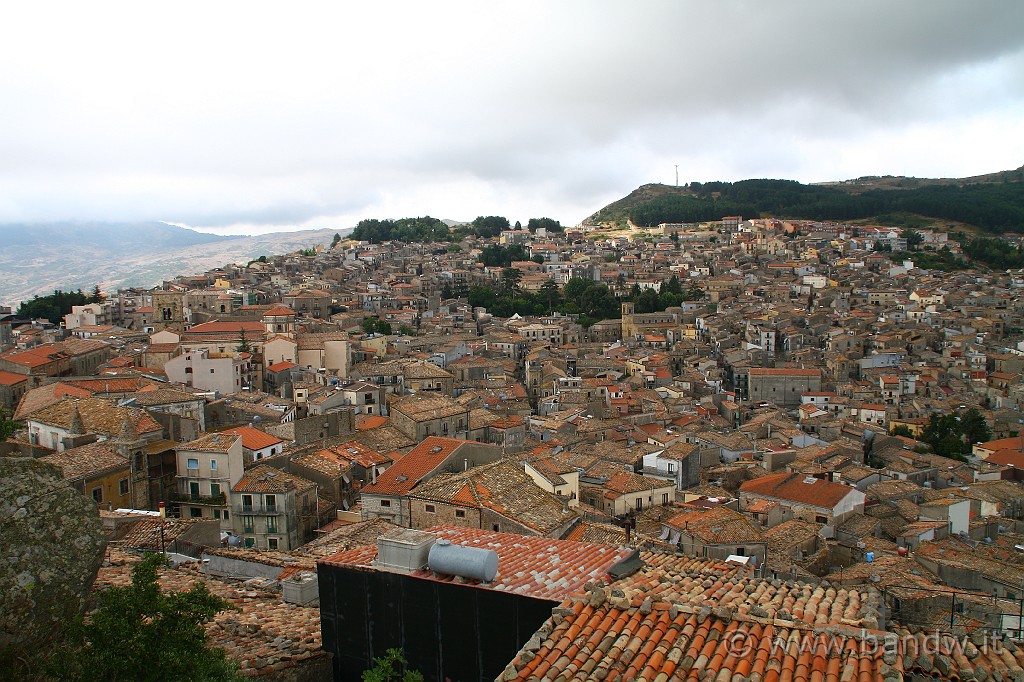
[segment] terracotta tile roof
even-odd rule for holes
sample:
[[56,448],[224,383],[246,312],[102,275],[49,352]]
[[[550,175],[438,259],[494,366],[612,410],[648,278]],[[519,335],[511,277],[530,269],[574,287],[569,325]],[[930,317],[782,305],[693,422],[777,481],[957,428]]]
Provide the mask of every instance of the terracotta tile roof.
[[151,343],[146,350],[147,353],[159,354],[164,353],[173,353],[180,347],[180,343]]
[[602,486],[605,490],[605,496],[615,498],[627,494],[648,491],[666,487],[674,488],[673,482],[644,476],[628,472],[619,472],[614,475]]
[[[209,522],[198,519],[169,519],[163,520],[142,515],[135,523],[130,526],[124,534],[112,541],[112,545],[127,549],[139,549],[160,550],[162,546],[166,547],[185,534],[197,524]],[[161,525],[164,526],[161,534]]]
[[13,373],[0,370],[0,385],[12,386],[27,381],[28,377],[27,375]]
[[528,642],[499,678],[506,680],[524,679],[567,680],[603,679],[616,680],[777,680],[858,680],[865,682],[882,678],[883,662],[880,647],[861,646],[852,630],[842,655],[832,655],[812,630],[717,617],[693,606],[675,607],[665,601],[652,601],[647,607],[621,607],[607,602],[593,607],[590,600],[576,599],[561,604],[557,617],[542,625],[540,642]]
[[854,488],[824,480],[810,478],[798,473],[784,473],[772,474],[748,481],[740,485],[739,492],[806,504],[822,508],[833,508],[849,494],[856,492]]
[[701,540],[704,544],[725,544],[766,542],[761,530],[753,523],[749,517],[735,510],[722,506],[701,510],[683,510],[662,522],[671,528],[682,531]]
[[241,335],[242,331],[254,334],[253,339],[261,335],[267,330],[262,322],[228,321],[211,321],[191,326],[186,333],[188,335],[203,335],[212,334],[217,335],[232,334],[236,337]]
[[360,414],[356,416],[357,430],[370,430],[381,426],[389,422],[388,418],[378,415],[372,415]]
[[270,309],[263,313],[264,316],[295,316],[297,312],[281,304]]
[[118,436],[126,419],[130,421],[139,435],[162,431],[162,427],[144,410],[126,407],[118,407],[110,400],[97,397],[92,397],[79,400],[68,398],[25,416],[25,419],[67,430],[71,428],[74,415],[77,409],[85,433],[99,434],[112,438]]
[[432,472],[462,445],[474,442],[442,437],[432,436],[425,439],[395,464],[379,475],[375,483],[362,489],[362,494],[405,495],[421,480]]
[[793,519],[777,525],[767,530],[764,535],[772,552],[779,553],[785,553],[797,546],[812,540],[817,540],[823,524],[817,524],[798,519]]
[[571,541],[614,546],[626,546],[626,534],[623,528],[610,524],[591,521],[582,521],[564,538]]
[[253,451],[260,450],[280,444],[284,443],[284,441],[270,434],[258,429],[248,426],[244,426],[225,430],[220,433],[228,435],[234,435],[241,436],[243,448]]
[[157,406],[199,401],[200,402],[206,402],[202,397],[183,391],[172,388],[166,388],[146,387],[132,393],[130,397],[143,406]]
[[375,465],[380,465],[392,463],[393,459],[386,455],[382,454],[362,443],[355,441],[350,441],[326,450],[319,450],[320,454],[330,453],[333,457],[339,458],[347,463],[354,463],[365,468],[369,468]]
[[557,496],[538,487],[526,473],[510,460],[500,460],[455,474],[440,473],[416,487],[410,497],[478,509],[488,509],[503,517],[527,527],[540,535],[549,535],[577,517],[579,512],[565,506]]
[[817,377],[821,377],[821,371],[817,369],[781,368],[751,368],[749,372],[751,376],[792,376]]
[[375,545],[379,537],[399,527],[383,519],[376,518],[371,520],[353,523],[345,523],[326,534],[294,550],[291,554],[309,557],[327,557],[355,547],[365,547],[369,545]]
[[400,412],[416,422],[421,422],[468,413],[469,410],[452,399],[442,395],[411,394],[391,403],[390,410]]
[[180,444],[176,449],[182,451],[213,452],[228,452],[230,449],[241,437],[231,434],[213,433],[209,433],[195,440],[185,443]]
[[284,361],[276,363],[267,366],[267,371],[274,372],[279,372],[287,370],[298,366],[297,364],[289,361]]
[[98,442],[43,456],[39,460],[58,466],[61,470],[64,478],[70,481],[74,481],[91,478],[123,469],[126,475],[129,468],[129,463],[127,459],[117,454],[114,449],[114,444],[109,441]]
[[[485,585],[471,579],[467,584],[477,588],[518,594],[538,599],[557,601],[573,594],[581,594],[586,583],[594,581],[610,581],[607,571],[632,553],[629,549],[472,529],[439,526],[426,530],[440,539],[446,539],[455,544],[492,549],[499,555],[498,572],[494,581]],[[324,559],[320,563],[369,568],[376,557],[377,547],[371,546],[353,549]],[[430,570],[418,570],[410,574],[421,579],[451,582],[455,579],[450,576],[435,576]]]
[[[204,576],[190,564],[178,569],[164,568],[159,570],[159,583],[164,590],[176,592],[186,590],[197,582],[203,582],[214,593],[230,602],[238,609],[219,613],[206,627],[212,645],[224,650],[228,657],[239,663],[240,671],[245,676],[287,676],[290,669],[327,655],[322,649],[319,607],[290,604],[282,601],[280,590],[261,589],[250,584],[231,583]],[[140,558],[121,550],[111,549],[109,562],[100,568],[93,588],[98,590],[113,585],[127,586],[131,581],[131,569]]]
[[242,477],[232,489],[232,493],[284,493],[293,491],[297,494],[313,489],[316,484],[302,477],[262,464],[258,464],[252,468],[246,470]]

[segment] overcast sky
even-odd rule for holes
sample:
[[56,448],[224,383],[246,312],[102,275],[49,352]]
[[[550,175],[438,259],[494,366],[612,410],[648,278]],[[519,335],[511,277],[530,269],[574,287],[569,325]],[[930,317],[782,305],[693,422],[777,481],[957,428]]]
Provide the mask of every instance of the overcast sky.
[[0,223],[64,220],[160,220],[223,232],[353,226],[360,219],[426,215],[463,220],[496,213],[517,221],[546,215],[571,225],[644,183],[666,183],[700,181],[770,177],[815,182],[878,174],[960,178],[1024,165],[1024,1],[1007,1],[705,2],[631,0],[308,3],[200,2],[133,2],[8,2],[0,10]]

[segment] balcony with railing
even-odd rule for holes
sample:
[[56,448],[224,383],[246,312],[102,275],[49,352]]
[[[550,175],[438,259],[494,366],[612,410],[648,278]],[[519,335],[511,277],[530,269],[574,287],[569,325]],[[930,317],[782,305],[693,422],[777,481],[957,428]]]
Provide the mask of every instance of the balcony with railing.
[[224,493],[207,496],[197,494],[176,492],[171,492],[171,500],[177,502],[181,502],[193,504],[222,506],[226,505],[226,497]]
[[265,516],[274,515],[280,515],[285,513],[284,507],[277,505],[246,505],[235,505],[235,513],[241,515],[261,515]]

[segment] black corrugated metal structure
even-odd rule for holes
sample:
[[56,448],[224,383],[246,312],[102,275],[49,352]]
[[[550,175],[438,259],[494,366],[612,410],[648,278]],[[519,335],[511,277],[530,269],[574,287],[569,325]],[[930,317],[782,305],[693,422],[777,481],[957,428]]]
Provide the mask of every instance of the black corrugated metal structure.
[[463,584],[421,578],[393,572],[355,567],[321,564],[318,568],[323,649],[333,654],[334,678],[338,682],[359,681],[363,671],[374,667],[374,657],[382,657],[389,648],[402,648],[411,668],[422,673],[426,681],[472,682],[495,679],[551,613],[559,601],[540,599]]

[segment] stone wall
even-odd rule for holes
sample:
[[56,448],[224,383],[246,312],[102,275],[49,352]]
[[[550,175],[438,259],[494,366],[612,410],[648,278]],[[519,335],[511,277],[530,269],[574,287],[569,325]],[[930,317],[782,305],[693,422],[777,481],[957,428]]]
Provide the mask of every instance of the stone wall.
[[48,647],[64,626],[83,611],[86,598],[104,556],[106,537],[95,503],[71,488],[63,479],[57,467],[28,458],[0,457],[0,544],[3,548],[4,566],[0,573],[0,665],[4,675],[11,674],[14,662],[35,650]]

